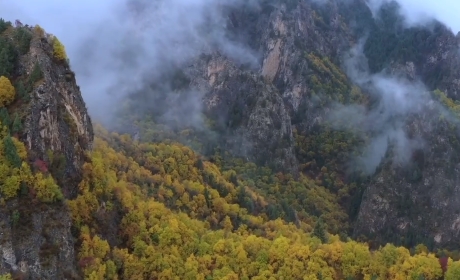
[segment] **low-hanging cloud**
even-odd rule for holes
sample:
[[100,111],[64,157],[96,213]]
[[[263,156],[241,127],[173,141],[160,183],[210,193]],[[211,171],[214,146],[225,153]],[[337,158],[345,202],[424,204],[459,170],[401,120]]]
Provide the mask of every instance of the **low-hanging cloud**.
[[[0,17],[13,21],[18,18],[25,24],[40,24],[46,31],[55,35],[65,44],[72,68],[76,73],[85,100],[93,117],[106,122],[112,118],[112,111],[123,96],[143,89],[156,79],[161,79],[167,71],[172,71],[183,63],[203,52],[217,49],[235,62],[256,66],[260,62],[257,53],[237,42],[227,39],[225,31],[227,20],[223,12],[225,7],[241,5],[257,6],[257,1],[232,0],[228,1],[202,0],[163,0],[159,1],[139,0],[106,0],[92,1],[86,0],[52,1],[4,0],[0,2]],[[182,110],[183,114],[201,114],[201,109],[196,104],[200,103],[201,94],[194,92],[195,101],[190,110]],[[187,120],[193,119],[197,116],[185,116]]]
[[361,105],[344,105],[338,104],[329,118],[336,129],[350,129],[369,138],[366,145],[360,153],[362,155],[354,159],[352,164],[354,168],[363,171],[368,174],[373,174],[382,161],[391,144],[394,148],[393,162],[404,165],[409,162],[413,152],[423,146],[423,139],[415,137],[409,137],[405,129],[406,123],[409,117],[423,112],[432,98],[422,83],[410,81],[402,78],[394,77],[381,73],[370,75],[367,66],[367,62],[362,50],[363,41],[352,49],[345,61],[345,68],[348,75],[356,84],[370,93],[370,99],[375,103],[368,107]]
[[[458,125],[458,119],[448,112],[437,102],[433,101],[429,92],[421,81],[409,81],[404,78],[384,74],[384,71],[371,75],[368,69],[367,60],[363,52],[364,39],[351,50],[344,64],[346,72],[352,81],[370,93],[370,98],[377,102],[370,108],[359,105],[345,106],[339,104],[330,119],[337,129],[351,129],[368,139],[367,144],[360,152],[361,156],[354,158],[352,162],[353,167],[368,174],[373,174],[382,162],[390,146],[394,147],[393,162],[404,164],[409,163],[414,150],[424,147],[424,139],[409,137],[405,128],[409,117],[422,114],[428,104],[434,106],[447,117],[450,122]],[[415,26],[429,26],[435,19],[444,24],[454,32],[460,31],[460,23],[455,13],[460,7],[460,2],[445,0],[435,1],[395,0],[368,0],[368,5],[374,15],[378,16],[378,11],[383,4],[396,1],[400,6],[400,13],[408,27]]]
[[458,18],[458,12],[460,9],[460,1],[452,0],[439,0],[435,1],[431,0],[367,0],[368,5],[375,15],[382,5],[386,3],[396,1],[400,6],[400,12],[408,26],[428,25],[435,19],[447,26],[455,33],[460,32],[460,21]]

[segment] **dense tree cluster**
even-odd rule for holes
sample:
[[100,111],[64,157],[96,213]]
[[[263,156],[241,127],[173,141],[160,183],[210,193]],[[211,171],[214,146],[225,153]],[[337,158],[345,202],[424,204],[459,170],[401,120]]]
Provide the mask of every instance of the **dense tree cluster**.
[[[367,244],[340,238],[327,232],[323,219],[287,222],[279,218],[272,220],[265,214],[253,215],[248,204],[238,204],[238,197],[242,195],[235,186],[245,186],[245,196],[257,202],[258,207],[269,204],[270,199],[257,194],[253,186],[245,185],[245,176],[239,176],[239,170],[223,171],[216,165],[200,158],[189,149],[178,144],[156,144],[135,142],[125,135],[110,134],[99,128],[91,161],[84,166],[84,178],[80,185],[80,195],[74,200],[68,202],[76,225],[79,230],[79,264],[88,279],[304,279],[438,279],[444,275],[438,257],[428,252],[424,246],[419,246],[414,250],[388,245],[374,251],[370,250]],[[446,279],[458,279],[460,263],[446,257],[447,266]],[[215,185],[206,180],[205,176],[214,176]]]
[[[301,176],[297,181],[290,175],[279,173],[274,173],[268,167],[260,167],[252,163],[230,157],[226,152],[222,155],[215,153],[210,159],[214,164],[210,165],[190,149],[176,143],[147,144],[143,143],[133,146],[134,142],[124,136],[102,136],[112,148],[124,153],[138,162],[141,166],[158,175],[170,175],[172,180],[185,179],[208,187],[200,187],[201,193],[207,197],[218,195],[225,198],[227,202],[236,204],[246,209],[248,213],[261,217],[266,220],[271,220],[279,218],[301,224],[306,220],[309,224],[314,223],[319,216],[323,216],[327,224],[331,225],[330,231],[336,233],[345,232],[347,225],[347,218],[340,207],[334,195],[305,176]],[[173,193],[167,205],[171,207],[176,207],[176,200],[181,198],[179,194]],[[237,214],[234,219],[237,223],[246,222]],[[168,188],[168,183],[164,186],[159,186],[161,192],[163,188]],[[157,192],[152,190],[151,195],[157,196]],[[203,213],[207,218],[209,213]],[[193,191],[189,194],[193,198]],[[158,198],[163,200],[164,195]],[[186,156],[181,156],[184,152]],[[191,210],[185,208],[181,210]]]
[[0,132],[0,187],[1,200],[4,201],[18,196],[20,192],[24,195],[41,202],[50,203],[57,201],[62,200],[63,196],[59,188],[52,177],[48,174],[44,174],[41,172],[34,172],[27,162],[27,150],[23,143],[16,138],[10,135],[8,127],[4,126],[0,124],[1,129]]

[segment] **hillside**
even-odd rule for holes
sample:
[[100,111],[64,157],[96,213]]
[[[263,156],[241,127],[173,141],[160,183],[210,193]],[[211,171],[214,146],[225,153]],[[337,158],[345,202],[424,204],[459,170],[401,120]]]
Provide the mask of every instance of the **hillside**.
[[[219,5],[217,11],[198,26],[206,44],[181,57],[174,49],[162,58],[161,64],[125,94],[110,116],[93,125],[63,44],[41,28],[0,21],[0,252],[0,279],[460,279],[458,184],[460,180],[458,77],[460,66],[458,37],[437,21],[431,27],[406,27],[395,3],[383,4],[375,18],[365,1],[301,1],[270,0]],[[129,2],[139,14],[156,8],[141,0]],[[217,22],[225,40],[213,41],[217,30],[203,28]],[[253,52],[262,54],[258,61],[243,61]],[[227,45],[245,47],[235,55]],[[123,60],[127,69],[131,69],[130,60]]]
[[[106,126],[111,130],[131,134],[146,142],[177,141],[190,147],[210,160],[217,153],[228,167],[235,158],[290,175],[295,179],[305,176],[332,194],[342,210],[348,225],[340,230],[344,234],[371,243],[377,247],[388,242],[411,247],[424,242],[432,249],[443,248],[457,249],[457,219],[458,205],[456,198],[458,177],[457,164],[458,121],[456,114],[445,109],[443,98],[454,105],[457,99],[458,84],[457,73],[460,68],[458,37],[436,20],[428,27],[420,26],[406,27],[395,2],[383,5],[375,17],[364,0],[350,1],[331,1],[321,4],[314,1],[261,1],[259,6],[232,4],[222,13],[226,28],[221,30],[230,40],[227,44],[245,44],[249,49],[262,54],[257,65],[245,65],[227,53],[224,47],[203,50],[203,54],[172,63],[164,69],[156,69],[146,84],[128,94],[114,117]],[[296,212],[303,211],[304,203],[288,202]],[[275,195],[276,200],[284,201],[287,197]],[[335,225],[328,224],[333,233]]]

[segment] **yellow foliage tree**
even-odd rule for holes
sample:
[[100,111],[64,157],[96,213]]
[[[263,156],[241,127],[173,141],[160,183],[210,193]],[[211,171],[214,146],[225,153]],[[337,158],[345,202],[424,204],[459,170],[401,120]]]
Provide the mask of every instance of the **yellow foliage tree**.
[[12,140],[16,148],[18,154],[21,159],[21,160],[25,161],[27,158],[27,151],[25,146],[21,141],[14,137],[12,137]]
[[37,173],[35,176],[35,182],[34,186],[36,193],[38,199],[42,202],[49,203],[61,200],[63,199],[63,196],[60,190],[59,186],[57,186],[54,180],[51,176],[48,176],[44,177],[42,173]]
[[[170,279],[312,279],[364,279],[441,279],[442,269],[437,258],[423,246],[418,246],[413,256],[407,248],[388,245],[377,250],[371,250],[367,244],[349,240],[344,243],[337,235],[329,234],[328,242],[322,242],[310,234],[313,224],[307,226],[301,221],[301,228],[292,223],[286,223],[283,219],[269,220],[263,215],[254,216],[235,202],[239,195],[233,181],[243,184],[245,180],[234,177],[242,171],[230,172],[221,172],[214,163],[203,162],[196,167],[192,152],[181,148],[175,144],[137,144],[130,146],[129,137],[103,134],[106,139],[96,138],[90,161],[84,167],[84,177],[80,184],[80,193],[76,199],[68,202],[76,226],[80,229],[79,260],[86,265],[83,271],[86,279]],[[118,226],[108,230],[94,214],[108,214],[115,211],[122,216]],[[327,192],[311,183],[309,198],[326,197],[322,201],[329,202]],[[460,264],[449,262],[446,279],[459,279]],[[101,238],[116,229],[121,242],[115,248]],[[264,199],[255,193],[251,195],[254,201]],[[323,203],[315,202],[316,208],[327,208]],[[220,194],[225,189],[225,195]]]
[[12,198],[16,196],[20,187],[20,180],[19,176],[9,176],[8,179],[7,177],[3,183],[3,185],[1,191],[2,191],[2,195],[5,196],[6,199]]
[[64,45],[56,38],[58,37],[54,37],[53,40],[53,54],[55,58],[59,60],[63,60],[67,59],[67,56]]
[[3,107],[8,105],[14,100],[16,92],[14,87],[11,83],[9,79],[1,75],[0,80],[0,107]]
[[40,37],[44,37],[45,33],[44,29],[38,25],[35,25],[34,30],[36,34]]
[[460,279],[460,261],[456,261],[454,262],[450,261],[449,265],[448,263],[448,268],[446,273],[445,275],[445,279],[448,280],[453,280]]

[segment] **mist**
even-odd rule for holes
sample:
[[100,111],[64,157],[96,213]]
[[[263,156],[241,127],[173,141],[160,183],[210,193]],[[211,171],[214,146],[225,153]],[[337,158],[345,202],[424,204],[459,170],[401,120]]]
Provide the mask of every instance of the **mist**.
[[413,115],[423,113],[427,105],[432,101],[430,93],[420,81],[409,81],[403,78],[390,76],[383,73],[369,74],[366,57],[363,53],[364,39],[347,53],[344,62],[344,67],[349,78],[363,89],[370,94],[370,98],[372,102],[371,106],[357,105],[347,105],[337,104],[328,117],[335,129],[350,129],[363,138],[367,138],[366,145],[359,152],[360,156],[352,159],[351,166],[370,175],[374,173],[384,158],[390,146],[394,149],[392,161],[396,164],[404,165],[410,162],[413,151],[424,147],[424,140],[418,137],[408,137],[405,128],[407,120]]
[[[344,68],[347,74],[352,81],[370,94],[370,98],[373,102],[370,108],[363,105],[355,105],[347,106],[340,104],[336,104],[330,119],[336,129],[350,129],[362,137],[362,139],[367,139],[366,144],[359,152],[360,156],[351,159],[350,165],[355,170],[359,170],[369,175],[373,174],[382,162],[391,146],[393,163],[404,165],[408,164],[414,151],[423,148],[425,144],[425,139],[409,137],[405,129],[406,124],[410,117],[426,112],[427,104],[435,107],[438,112],[443,112],[449,122],[458,124],[458,119],[446,110],[440,103],[433,100],[428,90],[421,81],[410,81],[404,78],[384,74],[385,70],[380,73],[371,75],[368,67],[367,60],[363,52],[364,38],[348,52],[344,61]],[[429,26],[435,19],[444,24],[454,32],[460,31],[460,22],[454,12],[460,10],[460,2],[446,0],[434,1],[397,0],[400,6],[400,12],[405,22],[407,27],[418,26]],[[382,5],[392,0],[369,0],[368,5],[375,16]]]
[[[123,98],[139,91],[155,96],[149,104],[133,104],[140,109],[145,107],[164,112],[161,121],[182,124],[194,127],[203,127],[202,108],[203,92],[190,91],[179,97],[166,85],[152,89],[151,81],[158,81],[201,53],[208,53],[216,49],[237,63],[248,64],[257,69],[261,60],[257,52],[238,42],[230,40],[226,35],[227,18],[223,11],[229,7],[247,6],[257,8],[258,0],[164,0],[160,1],[138,0],[107,0],[91,1],[87,0],[49,1],[0,0],[0,17],[12,21],[19,19],[25,24],[42,26],[47,32],[56,35],[64,44],[92,118],[106,125],[110,125]],[[353,160],[353,164],[372,174],[380,164],[391,144],[396,150],[394,161],[403,164],[408,162],[413,151],[423,146],[424,140],[409,138],[404,129],[405,121],[409,116],[422,112],[424,104],[431,101],[429,93],[423,84],[379,73],[374,75],[369,74],[367,62],[362,50],[362,42],[350,51],[344,65],[347,73],[354,83],[367,90],[377,102],[370,109],[359,105],[349,106],[337,105],[330,119],[337,129],[350,128],[370,137],[368,144],[361,152],[361,156]],[[454,13],[460,9],[460,2],[444,0],[434,1],[397,0],[408,25],[425,25],[436,19],[445,24],[455,32],[460,31],[460,22]],[[368,5],[374,13],[388,0],[368,0]],[[167,102],[155,102],[166,97]]]
[[[216,49],[237,63],[246,64],[256,67],[259,63],[258,54],[245,46],[226,38],[226,18],[222,11],[224,7],[242,5],[257,6],[257,1],[173,0],[154,1],[142,0],[51,1],[1,0],[0,5],[0,17],[12,21],[19,19],[25,24],[42,26],[47,32],[55,35],[64,43],[72,68],[76,74],[77,80],[90,113],[93,118],[106,124],[112,121],[115,108],[127,94],[146,89],[152,81],[162,79],[165,75],[201,53]],[[177,110],[172,108],[177,117],[183,116],[183,120],[200,120],[202,92],[191,92],[187,97],[188,108],[184,109],[185,104],[181,104]]]
[[[431,0],[396,0],[399,4],[401,8],[400,11],[405,20],[406,24],[409,26],[425,26],[431,24],[434,18],[451,29],[455,34],[460,31],[460,21],[458,17],[458,12],[460,9],[460,1],[452,0],[439,0],[435,1]],[[368,0],[368,5],[373,12],[376,16],[378,9],[385,3],[390,2],[393,0]]]

